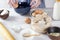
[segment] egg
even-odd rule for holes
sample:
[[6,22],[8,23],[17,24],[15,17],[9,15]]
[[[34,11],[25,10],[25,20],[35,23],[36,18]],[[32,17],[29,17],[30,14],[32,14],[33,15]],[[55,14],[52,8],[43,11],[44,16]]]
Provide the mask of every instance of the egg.
[[25,23],[30,24],[31,23],[31,19],[29,18],[25,18]]
[[35,13],[39,14],[43,14],[43,11],[41,10],[35,10]]
[[33,15],[34,17],[38,14],[42,15],[43,13],[43,11],[41,10],[36,10],[32,13],[32,17]]

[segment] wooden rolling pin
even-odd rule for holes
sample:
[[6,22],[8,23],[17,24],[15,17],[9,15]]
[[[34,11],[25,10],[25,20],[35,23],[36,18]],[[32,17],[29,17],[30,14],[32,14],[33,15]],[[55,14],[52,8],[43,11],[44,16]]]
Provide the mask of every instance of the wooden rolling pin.
[[27,33],[23,34],[23,37],[27,37],[38,36],[43,35],[41,34],[34,34]]
[[0,34],[4,39],[5,40],[16,40],[14,38],[7,29],[0,21]]

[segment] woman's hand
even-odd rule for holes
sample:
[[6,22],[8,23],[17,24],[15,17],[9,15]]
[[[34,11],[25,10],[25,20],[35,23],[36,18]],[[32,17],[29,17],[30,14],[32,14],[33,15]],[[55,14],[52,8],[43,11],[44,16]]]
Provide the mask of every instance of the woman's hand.
[[30,4],[31,6],[31,8],[35,8],[39,6],[41,4],[41,0],[32,0]]
[[17,8],[18,6],[18,0],[9,0],[9,4],[14,8]]

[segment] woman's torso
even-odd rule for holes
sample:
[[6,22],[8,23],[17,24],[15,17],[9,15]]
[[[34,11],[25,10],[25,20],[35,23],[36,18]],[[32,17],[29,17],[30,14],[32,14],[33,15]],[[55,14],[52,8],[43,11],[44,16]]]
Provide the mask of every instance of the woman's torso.
[[[31,0],[18,0],[19,6],[19,7],[15,9],[16,12],[22,15],[30,14],[27,12],[29,12],[31,8],[30,9],[30,4]],[[21,2],[27,2],[29,6],[28,7],[24,4],[23,5],[27,7],[22,7],[21,7],[20,3],[21,5]],[[41,0],[42,4],[41,2],[41,5],[38,7],[43,8],[45,7],[44,0],[43,1]]]

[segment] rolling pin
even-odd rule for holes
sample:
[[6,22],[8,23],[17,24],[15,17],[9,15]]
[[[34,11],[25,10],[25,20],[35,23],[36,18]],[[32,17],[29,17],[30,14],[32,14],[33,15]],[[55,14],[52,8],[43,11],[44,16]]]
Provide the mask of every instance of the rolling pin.
[[0,22],[0,34],[4,39],[5,40],[16,40],[14,38],[4,25]]

